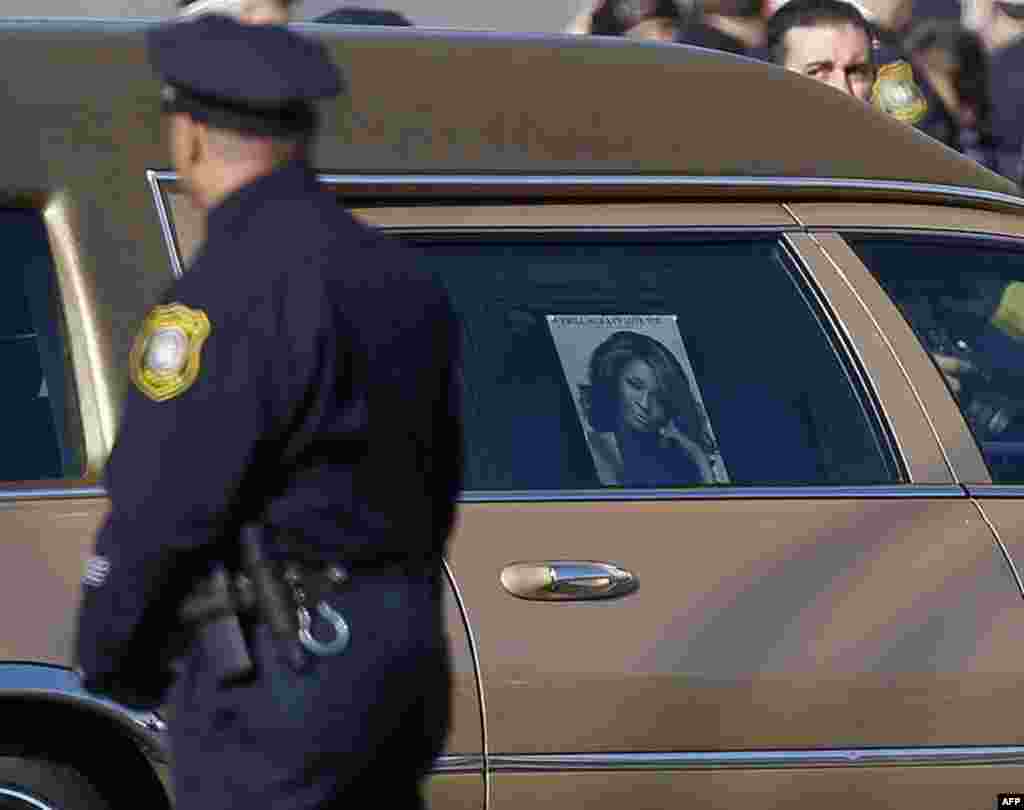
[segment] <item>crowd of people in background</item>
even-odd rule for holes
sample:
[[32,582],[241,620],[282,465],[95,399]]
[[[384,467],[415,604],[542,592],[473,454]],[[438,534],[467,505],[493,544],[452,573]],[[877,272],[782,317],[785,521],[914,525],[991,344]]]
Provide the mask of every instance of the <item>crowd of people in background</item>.
[[[594,0],[568,24],[567,33],[624,37],[694,45],[757,58],[805,74],[882,109],[993,170],[1024,186],[1024,108],[1021,104],[1024,88],[1024,0]],[[223,10],[250,22],[287,22],[296,3],[292,0],[179,0],[181,15]],[[345,6],[313,20],[321,23],[409,25],[410,21],[395,11]]]
[[1016,182],[1022,183],[1022,148],[1024,144],[1024,109],[1020,108],[1024,87],[1024,0],[962,0],[917,0],[670,0],[598,0],[569,23],[568,33],[628,37],[697,45],[769,61],[817,79],[888,112]]

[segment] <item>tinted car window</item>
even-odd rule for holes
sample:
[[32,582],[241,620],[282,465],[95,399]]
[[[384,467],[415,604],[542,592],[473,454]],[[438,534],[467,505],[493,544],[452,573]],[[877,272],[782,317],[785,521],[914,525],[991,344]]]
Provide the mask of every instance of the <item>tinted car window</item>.
[[611,488],[873,484],[897,481],[896,466],[851,376],[793,274],[783,248],[773,239],[746,241],[630,241],[562,238],[490,241],[461,239],[420,240],[417,244],[447,284],[464,324],[468,490],[557,490]]
[[62,319],[46,232],[38,214],[29,211],[0,209],[0,238],[4,247],[4,267],[0,277],[0,366],[4,374],[0,413],[0,435],[4,449],[0,456],[0,479],[5,481],[76,477],[81,474],[81,440],[71,394],[70,365],[62,332]]
[[902,236],[849,238],[852,247],[900,309],[936,363],[980,445],[996,483],[1024,483],[1024,251],[989,241]]

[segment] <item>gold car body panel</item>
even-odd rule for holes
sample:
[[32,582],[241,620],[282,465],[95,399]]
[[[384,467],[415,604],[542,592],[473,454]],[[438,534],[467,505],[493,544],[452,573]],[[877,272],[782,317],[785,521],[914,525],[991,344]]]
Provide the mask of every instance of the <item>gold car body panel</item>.
[[1024,765],[960,766],[945,768],[839,767],[733,770],[724,768],[716,772],[640,773],[627,782],[604,773],[581,773],[567,779],[552,773],[529,774],[501,773],[495,776],[495,798],[489,810],[506,810],[536,806],[542,796],[544,806],[560,808],[576,806],[576,792],[581,790],[589,796],[601,796],[608,807],[628,807],[637,810],[662,810],[667,807],[698,807],[704,810],[734,810],[739,807],[806,808],[827,807],[831,810],[891,810],[902,807],[925,807],[937,810],[982,810],[995,806],[997,792],[1014,791],[1024,778]]
[[[796,753],[832,744],[854,762],[871,748],[977,746],[974,762],[992,761],[983,745],[1019,746],[1024,740],[1004,711],[1024,659],[1010,644],[1021,609],[1015,582],[987,525],[955,483],[936,436],[894,355],[844,275],[813,238],[785,224],[774,209],[680,204],[643,207],[649,222],[671,230],[725,230],[752,219],[773,229],[796,251],[842,325],[885,408],[913,485],[852,490],[821,488],[576,493],[572,502],[557,492],[467,495],[451,559],[478,645],[483,683],[492,807],[520,807],[530,793],[565,809],[624,799],[643,807],[667,806],[684,794],[723,807],[728,798],[789,783],[791,794],[842,789],[858,780],[837,760],[801,760]],[[621,206],[463,206],[431,211],[382,205],[357,213],[398,235],[497,229],[619,231],[635,221],[634,213]],[[640,589],[616,600],[556,603],[519,600],[503,589],[501,572],[518,561],[603,560],[637,575]],[[947,760],[925,758],[911,765],[894,753],[878,771],[933,799],[957,772]],[[978,803],[991,800],[982,770],[963,794]],[[875,774],[862,795],[884,794],[886,780]],[[786,776],[761,773],[769,761],[794,772]]]
[[[28,661],[65,666],[71,658],[84,559],[91,553],[95,531],[108,511],[108,501],[96,487],[83,488],[78,495],[61,482],[51,482],[50,497],[41,482],[35,491],[5,489],[0,495],[0,537],[5,538],[3,560],[0,570],[0,589],[9,615],[0,633],[0,661]],[[30,537],[37,542],[25,542]]]
[[[1024,738],[1006,707],[1018,689],[1022,656],[1014,642],[1020,618],[1020,595],[987,526],[965,498],[849,495],[810,499],[805,493],[706,495],[694,491],[690,496],[651,502],[473,503],[465,505],[453,564],[479,644],[495,802],[505,801],[504,786],[548,770],[547,757],[555,758],[566,786],[560,807],[588,807],[614,793],[645,789],[650,807],[668,803],[702,779],[686,773],[693,753],[724,769],[734,754],[775,754],[779,765],[803,772],[826,764],[785,759],[785,754],[824,747],[862,751],[886,747],[1021,746]],[[562,604],[522,601],[505,592],[498,578],[503,567],[518,560],[601,559],[638,576],[640,590],[616,601]],[[939,785],[951,778],[943,762],[927,759],[912,765],[888,762],[931,800],[941,798]],[[838,766],[824,780],[836,788],[852,777]],[[703,790],[711,792],[723,777],[708,770]],[[765,767],[752,757],[748,770]],[[652,784],[648,770],[662,771]],[[976,803],[991,799],[975,792]]]

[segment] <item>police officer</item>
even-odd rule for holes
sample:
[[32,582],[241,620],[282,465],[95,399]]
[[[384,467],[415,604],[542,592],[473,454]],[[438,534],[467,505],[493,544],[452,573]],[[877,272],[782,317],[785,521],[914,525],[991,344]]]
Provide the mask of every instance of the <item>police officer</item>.
[[[456,383],[459,333],[445,290],[400,248],[353,220],[317,182],[305,157],[316,123],[315,101],[339,94],[342,80],[323,47],[280,26],[250,26],[222,16],[208,15],[155,27],[147,34],[151,61],[162,78],[171,157],[180,179],[207,221],[207,239],[188,270],[144,319],[133,346],[121,431],[105,472],[112,505],[87,566],[76,643],[76,659],[86,687],[141,707],[169,702],[176,803],[185,809],[326,808],[369,795],[384,806],[419,806],[418,784],[442,746],[448,723],[448,656],[442,624],[442,561],[461,475],[461,431]],[[291,595],[302,641],[282,638],[265,614],[240,614],[241,642],[254,667],[236,680],[224,679],[218,661],[236,652],[205,647],[199,630],[182,633],[179,619],[195,588],[225,566],[232,574],[232,604],[243,605],[246,581],[235,575],[241,538],[253,526],[266,527],[262,552]]]
[[958,125],[953,115],[944,103],[926,75],[911,68],[911,58],[904,45],[905,28],[886,27],[881,21],[876,27],[875,58],[879,68],[873,100],[876,106],[909,123],[948,146],[959,149]]

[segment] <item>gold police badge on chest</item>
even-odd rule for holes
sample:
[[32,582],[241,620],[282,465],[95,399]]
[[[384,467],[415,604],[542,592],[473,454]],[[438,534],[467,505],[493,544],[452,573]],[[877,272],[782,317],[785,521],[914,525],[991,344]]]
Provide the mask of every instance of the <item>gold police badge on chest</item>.
[[872,89],[872,102],[874,106],[891,115],[899,120],[912,125],[923,119],[928,109],[928,103],[914,78],[911,65],[903,60],[881,66]]
[[200,351],[210,332],[210,324],[205,312],[176,303],[154,307],[147,316],[139,333],[136,337],[130,355],[130,373],[135,386],[149,398],[158,402],[170,399],[184,392],[196,381],[200,368]]

